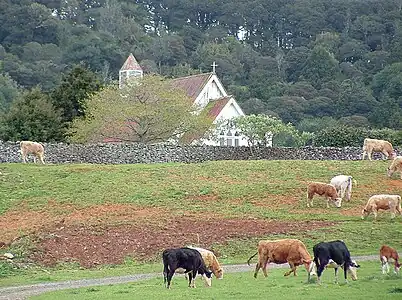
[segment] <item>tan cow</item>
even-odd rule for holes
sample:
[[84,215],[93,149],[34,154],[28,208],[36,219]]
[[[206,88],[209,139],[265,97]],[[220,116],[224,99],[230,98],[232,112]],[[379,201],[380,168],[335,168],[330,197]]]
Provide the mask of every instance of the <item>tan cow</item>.
[[401,266],[402,266],[399,262],[399,256],[396,250],[393,248],[386,245],[383,245],[380,250],[380,258],[382,266],[382,273],[384,274],[389,273],[389,267],[388,263],[392,258],[394,261],[394,273],[398,275]]
[[378,210],[391,210],[391,218],[395,218],[395,213],[398,212],[402,215],[401,202],[401,196],[397,195],[381,194],[379,195],[374,195],[370,197],[366,205],[362,211],[362,219],[366,218],[371,212],[374,214],[374,218],[376,221]]
[[313,207],[313,196],[316,194],[323,196],[327,199],[327,208],[329,208],[329,202],[332,201],[336,207],[340,208],[342,203],[342,198],[339,197],[336,189],[333,185],[325,183],[317,182],[312,182],[308,184],[307,193],[307,207]]
[[203,248],[188,246],[186,247],[191,248],[197,250],[201,255],[207,268],[211,271],[212,271],[216,278],[219,279],[223,279],[223,269],[220,265],[215,255],[212,251]]
[[36,158],[38,158],[43,165],[44,163],[44,148],[42,144],[36,142],[28,141],[21,141],[20,144],[20,154],[21,152],[23,162],[26,163],[27,161],[27,155],[29,154],[33,154],[34,156],[34,163],[36,163]]
[[300,265],[304,265],[308,273],[308,280],[310,276],[316,274],[313,270],[314,263],[304,244],[299,239],[282,239],[280,240],[261,240],[258,244],[258,252],[249,258],[247,262],[249,266],[252,258],[258,254],[258,261],[256,265],[254,276],[256,278],[260,268],[262,268],[264,276],[267,277],[267,263],[273,263],[278,264],[289,263],[291,270],[285,273],[284,276],[288,276],[293,272],[296,277],[296,268]]
[[385,140],[371,139],[368,138],[364,139],[363,149],[362,160],[364,160],[365,156],[368,155],[369,160],[372,160],[371,156],[373,152],[381,152],[383,159],[385,155],[385,158],[390,159],[395,157],[395,155],[393,147],[391,143]]
[[392,162],[390,166],[387,170],[387,176],[390,177],[395,173],[393,172],[400,172],[400,176],[402,180],[402,156],[396,156]]

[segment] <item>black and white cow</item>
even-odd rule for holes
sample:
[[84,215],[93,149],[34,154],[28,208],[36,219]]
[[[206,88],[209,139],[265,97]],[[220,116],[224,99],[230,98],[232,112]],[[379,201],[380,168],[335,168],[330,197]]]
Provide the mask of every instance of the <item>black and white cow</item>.
[[360,266],[356,264],[356,262],[351,260],[350,252],[347,247],[343,241],[337,240],[338,241],[324,242],[319,243],[313,247],[314,259],[315,264],[317,269],[318,282],[319,284],[322,273],[326,267],[331,267],[335,269],[335,282],[338,282],[338,269],[339,267],[343,268],[344,272],[345,281],[347,282],[347,273],[351,274],[352,280],[357,280],[357,270]]
[[166,287],[170,289],[171,280],[176,270],[180,268],[184,269],[186,274],[188,274],[189,278],[189,287],[195,287],[195,282],[194,282],[197,272],[201,274],[205,280],[207,286],[211,286],[211,278],[212,272],[208,271],[203,259],[201,255],[197,250],[185,247],[184,248],[166,249],[162,255],[164,267],[164,283],[168,282],[167,283]]

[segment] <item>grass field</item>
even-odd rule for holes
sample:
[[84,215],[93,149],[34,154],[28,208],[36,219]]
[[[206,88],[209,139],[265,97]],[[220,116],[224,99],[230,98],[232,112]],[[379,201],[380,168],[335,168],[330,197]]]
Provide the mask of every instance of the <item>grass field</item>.
[[[401,193],[402,181],[396,173],[392,179],[385,177],[389,161],[224,161],[187,164],[90,165],[86,164],[64,165],[0,164],[0,242],[8,243],[16,239],[9,248],[0,249],[0,254],[9,250],[18,255],[13,266],[0,261],[0,286],[21,283],[118,275],[158,270],[162,248],[198,242],[195,233],[200,239],[199,244],[217,251],[221,263],[244,263],[255,251],[257,241],[262,238],[300,238],[311,251],[313,245],[321,240],[343,239],[349,247],[353,255],[376,254],[383,243],[400,248],[402,239],[402,227],[401,216],[392,221],[388,212],[380,213],[378,222],[360,219],[361,209],[371,195],[382,193]],[[306,205],[306,184],[310,181],[328,182],[336,174],[350,174],[358,181],[350,202],[344,202],[341,209],[333,207],[327,209],[322,198],[318,197],[314,200],[315,207],[308,209]],[[91,259],[95,261],[90,270],[83,269],[80,265]],[[97,247],[90,253],[87,245]],[[50,262],[49,255],[55,259]]]
[[197,289],[188,289],[186,280],[181,276],[173,276],[172,287],[169,291],[163,287],[163,278],[159,277],[151,280],[120,285],[102,286],[78,289],[74,289],[48,293],[30,298],[38,300],[56,299],[60,300],[67,299],[84,300],[95,299],[151,299],[155,300],[162,299],[265,299],[373,299],[402,299],[402,277],[394,275],[382,275],[380,269],[379,262],[361,262],[361,268],[358,273],[359,279],[345,284],[342,276],[339,276],[339,284],[334,284],[334,274],[332,270],[325,270],[322,278],[323,282],[321,287],[314,282],[306,284],[306,271],[300,268],[298,277],[283,277],[284,269],[275,269],[269,270],[268,278],[264,278],[261,273],[257,279],[252,278],[252,272],[226,274],[224,280],[213,280],[212,288],[206,288],[200,278],[196,279]]

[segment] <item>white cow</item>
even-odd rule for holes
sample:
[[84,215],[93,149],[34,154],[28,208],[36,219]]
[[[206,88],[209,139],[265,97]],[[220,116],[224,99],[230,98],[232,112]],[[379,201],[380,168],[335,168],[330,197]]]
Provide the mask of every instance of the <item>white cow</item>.
[[352,176],[344,175],[337,175],[331,179],[330,184],[332,184],[336,189],[339,197],[343,199],[344,199],[346,193],[346,198],[349,202],[350,201],[352,192],[352,180],[356,186],[357,185],[357,181],[353,179],[353,177]]

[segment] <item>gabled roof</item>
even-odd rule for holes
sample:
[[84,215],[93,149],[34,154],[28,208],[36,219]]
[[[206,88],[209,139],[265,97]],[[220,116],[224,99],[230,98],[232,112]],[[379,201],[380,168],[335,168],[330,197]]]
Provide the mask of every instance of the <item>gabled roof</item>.
[[233,97],[231,96],[227,96],[215,100],[211,100],[205,108],[205,109],[207,112],[208,116],[209,116],[215,120],[226,105],[230,100]]
[[214,73],[205,73],[201,74],[193,75],[190,76],[173,79],[172,82],[173,86],[176,87],[183,89],[187,94],[190,97],[195,100],[207,83],[213,74]]
[[131,52],[130,54],[121,68],[120,71],[133,70],[143,71],[141,67]]

